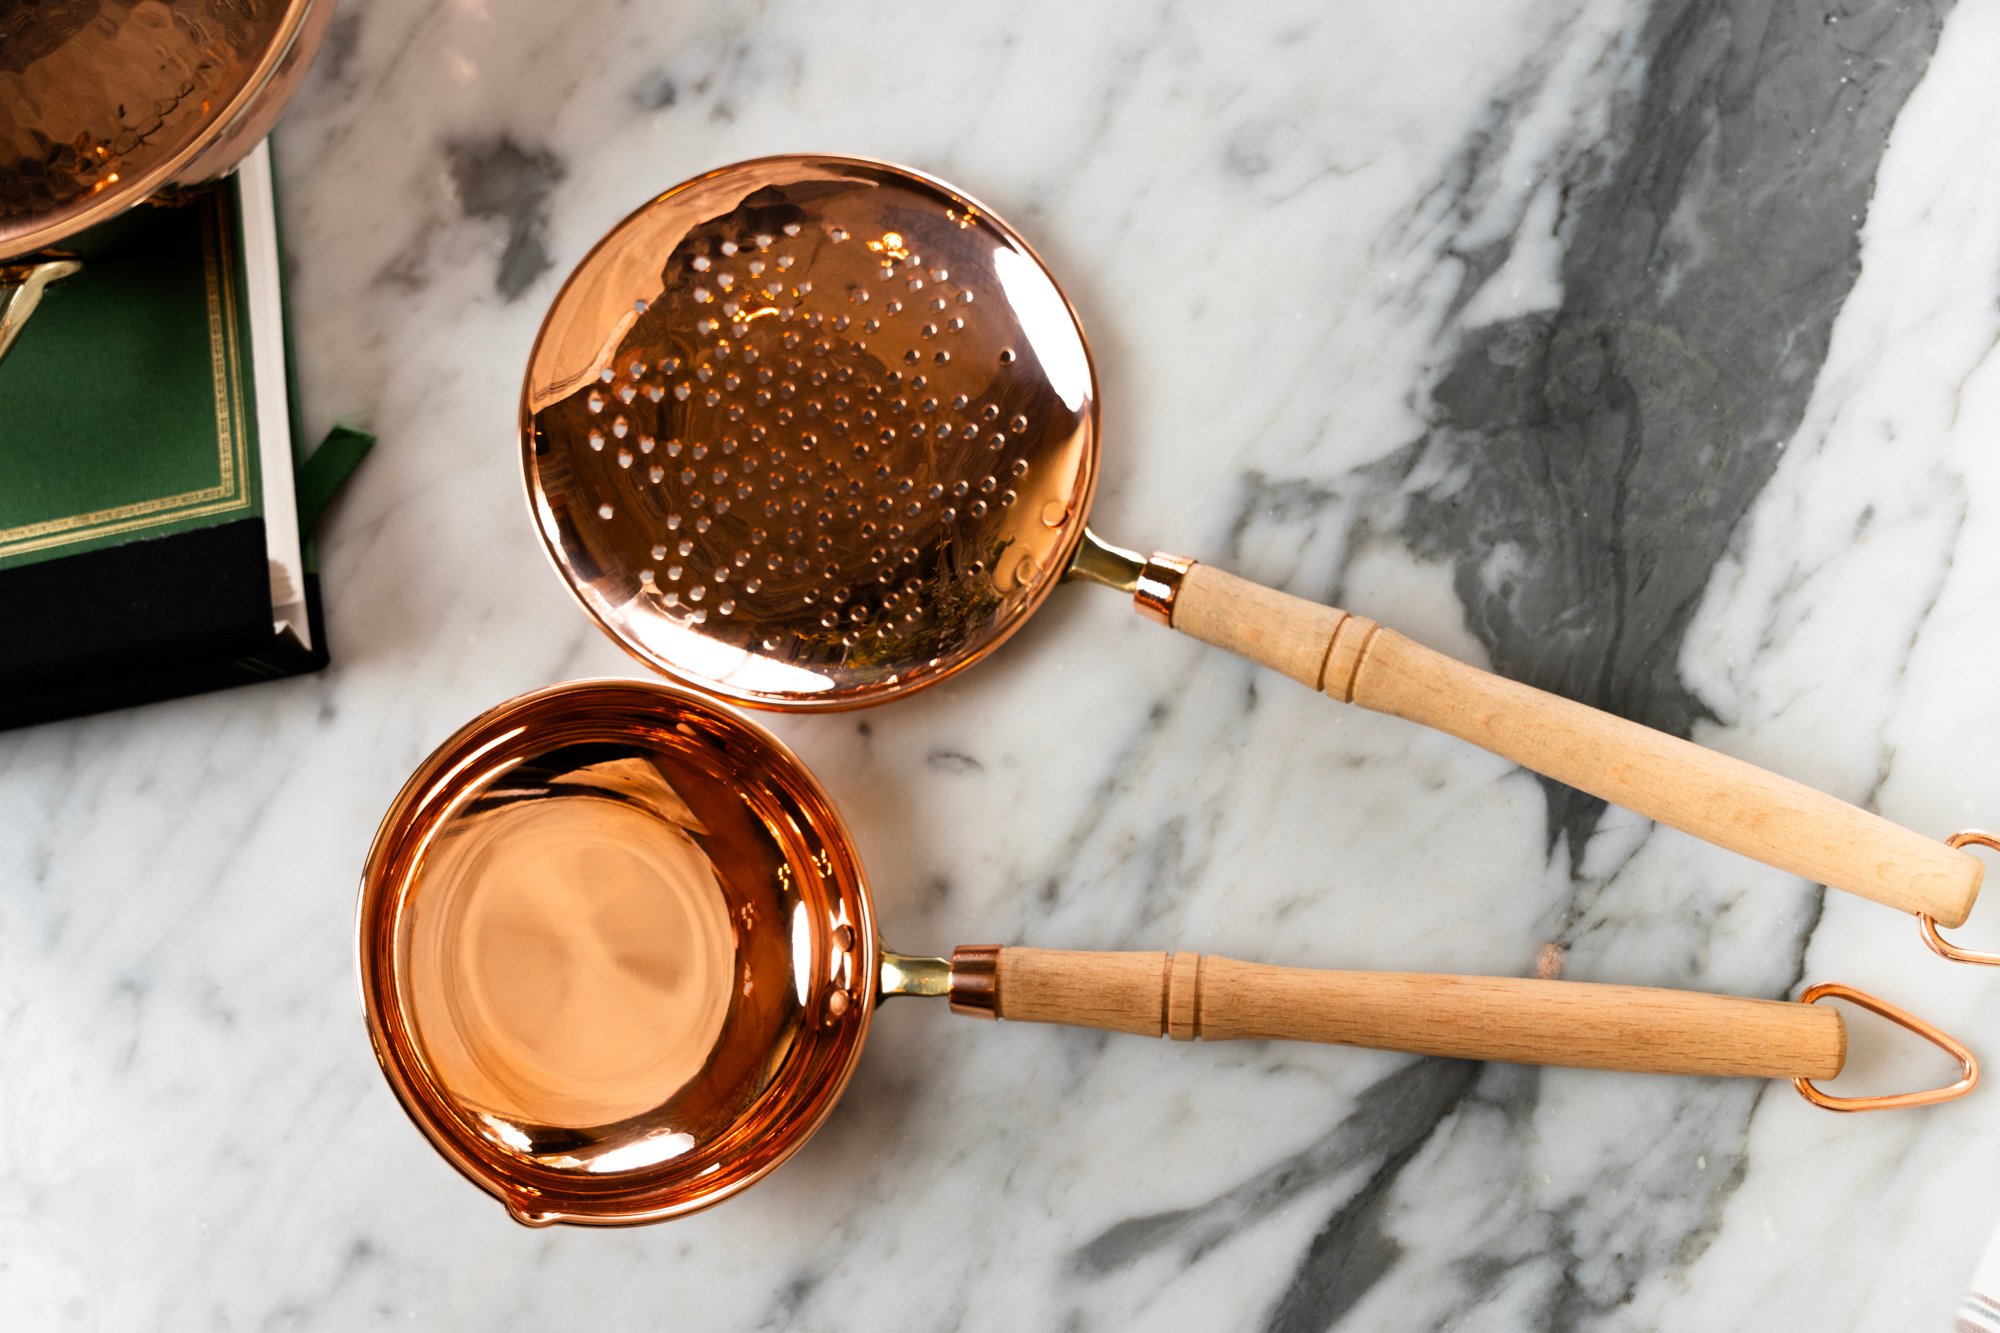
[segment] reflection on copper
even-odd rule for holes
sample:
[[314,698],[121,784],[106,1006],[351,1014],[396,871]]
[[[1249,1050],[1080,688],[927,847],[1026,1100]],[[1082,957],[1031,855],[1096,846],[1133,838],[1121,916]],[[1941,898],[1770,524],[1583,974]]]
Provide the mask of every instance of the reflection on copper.
[[514,1123],[593,1124],[627,1120],[671,1099],[701,1071],[721,1030],[735,977],[731,924],[686,808],[646,760],[630,758],[583,765],[563,779],[576,790],[568,799],[508,801],[491,796],[543,778],[512,769],[431,840],[405,924],[413,1023],[440,1078],[468,1109]]

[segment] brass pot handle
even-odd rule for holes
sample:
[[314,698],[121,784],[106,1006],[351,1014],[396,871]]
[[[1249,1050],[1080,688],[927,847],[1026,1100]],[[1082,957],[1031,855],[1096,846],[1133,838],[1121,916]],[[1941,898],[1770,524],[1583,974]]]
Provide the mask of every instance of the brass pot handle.
[[73,259],[57,257],[0,265],[0,359],[4,357],[39,304],[45,290],[52,283],[80,272],[81,264]]

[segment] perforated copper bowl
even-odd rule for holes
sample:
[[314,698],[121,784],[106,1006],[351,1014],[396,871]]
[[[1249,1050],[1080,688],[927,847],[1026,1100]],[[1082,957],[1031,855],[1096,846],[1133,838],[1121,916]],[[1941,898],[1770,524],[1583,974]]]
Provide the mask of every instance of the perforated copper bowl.
[[668,676],[748,705],[802,709],[856,707],[933,683],[991,651],[1013,633],[1060,579],[1080,544],[1096,478],[1097,388],[1075,313],[1028,244],[975,200],[923,174],[862,159],[793,155],[737,164],[682,184],[638,209],[599,243],[559,292],[533,349],[524,389],[522,431],[529,500],[550,555],[584,608],[627,650]]

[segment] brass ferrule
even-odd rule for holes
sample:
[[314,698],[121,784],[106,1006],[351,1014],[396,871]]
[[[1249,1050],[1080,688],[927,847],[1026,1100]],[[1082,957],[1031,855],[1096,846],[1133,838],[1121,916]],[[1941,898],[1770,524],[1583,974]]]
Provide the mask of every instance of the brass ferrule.
[[1196,562],[1188,558],[1172,554],[1156,552],[1144,563],[1133,593],[1136,608],[1144,615],[1162,625],[1172,626],[1174,603],[1183,581]]
[[1085,526],[1077,549],[1064,576],[1065,581],[1072,579],[1095,583],[1129,594],[1135,590],[1144,562],[1137,552],[1105,542]]
[[884,948],[879,965],[878,994],[883,999],[900,996],[943,996],[949,994],[952,964],[945,958],[900,954]]
[[952,953],[950,969],[949,1003],[954,1012],[977,1017],[998,1018],[999,967],[1000,945],[959,946]]

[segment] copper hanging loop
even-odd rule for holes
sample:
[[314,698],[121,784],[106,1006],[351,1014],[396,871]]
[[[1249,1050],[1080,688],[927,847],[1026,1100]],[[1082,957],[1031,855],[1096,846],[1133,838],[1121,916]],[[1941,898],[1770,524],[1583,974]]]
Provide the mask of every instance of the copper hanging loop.
[[[1986,952],[1963,948],[1944,938],[1935,918],[1931,914],[1919,912],[1917,916],[1923,940],[1931,950],[1949,961],[1986,966],[2000,966],[2000,953]],[[2000,852],[2000,835],[1977,829],[1958,832],[1946,840],[1950,848],[1961,849],[1970,843]]]
[[1798,1003],[1811,1004],[1828,997],[1843,999],[1891,1021],[1940,1048],[1960,1064],[1960,1078],[1947,1086],[1897,1094],[1843,1097],[1824,1092],[1806,1077],[1793,1078],[1794,1086],[1805,1099],[1820,1108],[1840,1113],[1909,1108],[1956,1100],[1973,1090],[1979,1079],[1977,1059],[1967,1047],[1934,1025],[1877,997],[1841,983],[1825,982],[1813,985],[1800,996]]

